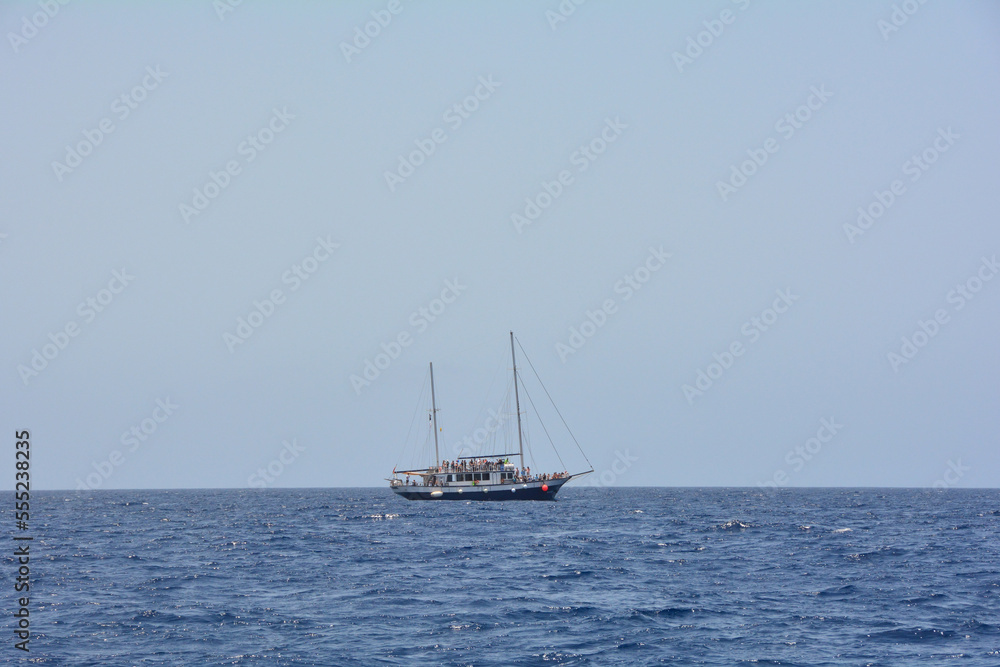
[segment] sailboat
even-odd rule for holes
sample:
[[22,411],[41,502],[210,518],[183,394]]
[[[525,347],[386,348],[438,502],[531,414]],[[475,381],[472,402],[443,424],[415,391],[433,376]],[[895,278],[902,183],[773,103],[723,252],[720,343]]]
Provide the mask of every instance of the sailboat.
[[[435,464],[424,468],[394,471],[388,480],[392,490],[398,495],[409,500],[471,500],[494,501],[527,500],[554,500],[560,489],[571,480],[593,472],[593,467],[583,472],[571,474],[566,471],[537,474],[524,464],[524,441],[518,388],[519,380],[514,347],[514,334],[510,332],[511,355],[513,370],[513,382],[517,427],[518,451],[482,456],[465,456],[452,461],[441,461],[439,452],[436,398],[434,387],[433,363],[430,363],[431,417],[434,432]],[[406,481],[399,476],[406,475]],[[516,457],[513,463],[510,457]]]

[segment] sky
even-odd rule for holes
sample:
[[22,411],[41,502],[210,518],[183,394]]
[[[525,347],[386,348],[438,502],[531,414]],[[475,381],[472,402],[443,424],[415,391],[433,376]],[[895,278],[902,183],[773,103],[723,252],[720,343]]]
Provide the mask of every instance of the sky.
[[569,469],[596,471],[576,483],[601,486],[840,486],[993,487],[1000,485],[998,206],[1000,7],[990,2],[539,2],[266,2],[90,3],[41,0],[0,6],[3,159],[0,163],[0,419],[9,447],[0,489],[14,488],[14,433],[29,430],[34,489],[379,486],[400,460],[430,362],[434,362],[442,457],[453,458],[480,428],[497,370],[506,371],[512,330],[583,449],[556,441]]

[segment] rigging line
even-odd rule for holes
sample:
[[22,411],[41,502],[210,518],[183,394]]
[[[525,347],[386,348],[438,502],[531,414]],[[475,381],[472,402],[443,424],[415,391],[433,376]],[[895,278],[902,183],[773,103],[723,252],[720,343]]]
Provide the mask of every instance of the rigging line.
[[[487,452],[497,453],[510,451],[508,423],[505,416],[509,408],[510,396],[510,381],[508,380],[503,396],[503,400],[496,406],[497,410],[491,417],[493,424],[489,429],[482,429],[486,434],[481,444],[477,439],[474,443],[479,451],[475,452],[488,458]],[[499,371],[503,368],[502,362],[494,379],[499,375]],[[492,385],[490,393],[492,395]]]
[[[502,412],[504,420],[503,423],[503,447],[513,451],[518,439],[518,418],[513,389],[514,378],[511,375],[507,380],[505,390]],[[526,434],[522,431],[521,437],[526,439]]]
[[515,446],[516,436],[514,432],[516,420],[510,419],[514,412],[512,385],[513,380],[510,376],[506,382],[503,399],[499,406],[499,412],[497,416],[500,418],[493,431],[490,441],[493,451],[497,451],[497,443],[500,443],[500,451],[512,452]]
[[[524,412],[525,419],[521,420],[515,419],[512,428],[520,433],[526,460],[530,463],[529,467],[533,467],[537,468],[537,463],[534,458],[533,447],[533,437],[531,431],[531,422],[527,417],[528,413],[527,406]],[[512,374],[510,381],[510,390],[513,395],[515,379]],[[512,413],[517,417],[518,408],[512,404]],[[527,405],[532,405],[530,398],[526,395],[528,401]],[[524,388],[523,380],[519,385]]]
[[495,371],[489,387],[477,415],[474,425],[484,422],[483,416],[486,408],[486,405],[489,400],[493,390],[493,388],[503,366],[505,356],[505,353],[500,356],[499,362]]
[[[430,447],[434,433],[433,414],[429,414],[427,424],[427,429],[424,436],[424,440],[420,454],[416,464],[414,467],[419,467],[422,463],[430,460]],[[429,462],[423,465],[430,466]],[[427,412],[432,413],[432,409]]]
[[532,440],[530,432],[530,424],[529,420],[525,419],[522,426],[523,442],[525,453],[525,457],[531,465],[527,467],[537,467],[536,462],[534,458],[532,446]]
[[399,462],[405,452],[406,447],[409,442],[410,435],[416,421],[416,417],[420,407],[423,403],[424,395],[426,391],[429,375],[429,373],[424,376],[424,381],[413,415],[407,434],[399,453],[394,468],[398,467]]
[[[509,382],[504,392],[502,401],[495,406],[497,410],[491,417],[494,423],[490,429],[486,429],[486,436],[482,445],[484,451],[499,452],[506,452],[510,451],[507,425],[504,416],[508,410],[509,396]],[[497,370],[497,375],[499,375],[499,371],[503,368],[501,358],[501,365]],[[492,385],[490,394],[492,394]]]
[[570,434],[572,439],[590,467],[593,471],[593,466],[582,449],[562,415],[558,408],[554,402],[530,360],[520,343],[515,337],[517,343],[529,365],[546,394],[565,427]]
[[560,463],[564,470],[568,470],[561,458],[557,449],[541,418],[540,414],[534,404],[526,387],[522,384],[522,388],[528,398],[529,403],[535,411],[536,416],[544,431]]

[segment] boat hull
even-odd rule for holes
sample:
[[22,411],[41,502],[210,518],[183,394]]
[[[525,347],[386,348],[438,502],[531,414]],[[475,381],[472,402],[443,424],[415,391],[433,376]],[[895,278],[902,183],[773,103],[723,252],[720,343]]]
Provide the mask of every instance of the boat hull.
[[[572,476],[557,479],[517,484],[501,484],[468,486],[445,486],[441,487],[425,486],[398,486],[391,488],[396,494],[409,500],[453,500],[476,501],[555,500],[555,496],[564,484],[570,480]],[[547,491],[542,489],[542,485],[547,486]]]

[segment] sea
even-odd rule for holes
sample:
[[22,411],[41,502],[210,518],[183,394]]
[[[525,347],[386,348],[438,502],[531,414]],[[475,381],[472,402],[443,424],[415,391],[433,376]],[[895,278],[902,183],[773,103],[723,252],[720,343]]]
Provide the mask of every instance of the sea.
[[1000,665],[1000,490],[925,489],[597,488],[568,485],[554,502],[423,502],[400,499],[387,488],[32,492],[30,567],[30,651],[16,650],[13,493],[1,493],[8,547],[0,565],[4,628],[0,659],[11,664],[74,665],[813,665]]

